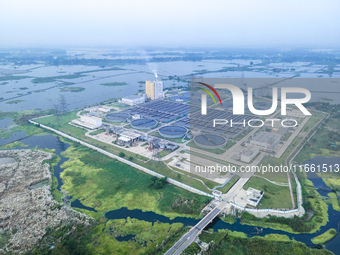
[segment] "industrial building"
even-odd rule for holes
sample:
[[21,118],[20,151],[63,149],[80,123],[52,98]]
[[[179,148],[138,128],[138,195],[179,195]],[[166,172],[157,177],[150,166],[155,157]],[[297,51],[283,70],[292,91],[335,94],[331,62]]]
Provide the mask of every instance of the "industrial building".
[[280,141],[282,136],[278,134],[275,134],[267,132],[260,132],[254,136],[250,141],[250,145],[257,146],[258,146],[261,151],[269,152],[273,152]]
[[249,163],[258,155],[259,151],[259,147],[255,146],[251,146],[249,147],[242,152],[241,155],[240,160],[244,162]]
[[122,131],[118,131],[119,135],[118,140],[117,138],[118,144],[123,145],[133,145],[133,143],[144,139],[142,137],[143,134],[136,131],[131,130],[127,130],[123,129]]
[[150,81],[146,81],[145,84],[145,89],[147,98],[151,100],[161,99],[164,97],[163,88],[163,82],[156,79],[157,80],[152,82]]
[[100,106],[98,107],[93,107],[85,109],[87,112],[91,113],[100,112],[105,113],[110,111],[111,109],[110,107],[104,106]]
[[72,123],[85,127],[90,129],[94,129],[98,128],[102,126],[102,119],[97,117],[85,115],[84,115],[79,118],[81,119],[72,120]]
[[164,142],[160,142],[159,144],[159,148],[162,149],[170,150],[172,151],[177,149],[178,147],[179,146],[171,143],[169,143],[162,141]]
[[264,192],[250,187],[247,190],[247,204],[252,205],[250,206],[256,207],[262,198],[264,194]]
[[145,95],[133,95],[125,97],[124,96],[121,100],[121,103],[126,104],[131,106],[139,104],[145,103],[146,97]]
[[110,107],[102,106],[100,107],[98,107],[97,110],[98,111],[106,113],[110,111],[112,109]]

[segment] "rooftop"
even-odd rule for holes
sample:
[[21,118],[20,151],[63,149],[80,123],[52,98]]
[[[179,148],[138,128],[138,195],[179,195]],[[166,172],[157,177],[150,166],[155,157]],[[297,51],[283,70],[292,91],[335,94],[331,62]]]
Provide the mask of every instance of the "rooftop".
[[257,141],[263,143],[272,144],[281,139],[281,135],[271,133],[267,132],[259,132],[259,133],[255,135],[252,139],[253,141]]

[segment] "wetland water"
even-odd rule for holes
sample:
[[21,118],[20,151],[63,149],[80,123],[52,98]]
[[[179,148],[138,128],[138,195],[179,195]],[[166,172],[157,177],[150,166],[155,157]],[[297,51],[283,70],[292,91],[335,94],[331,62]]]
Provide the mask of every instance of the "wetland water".
[[[18,111],[38,109],[53,109],[58,100],[60,94],[64,95],[70,109],[83,108],[90,105],[97,104],[109,98],[119,98],[140,92],[145,89],[145,85],[137,82],[148,80],[154,80],[154,76],[147,64],[131,64],[126,65],[116,65],[120,69],[114,70],[110,67],[104,68],[96,66],[73,65],[67,66],[49,66],[33,65],[20,68],[23,73],[15,76],[24,76],[24,78],[17,80],[7,80],[6,86],[0,86],[0,106],[3,111]],[[302,78],[316,78],[321,75],[317,71],[325,67],[311,65],[305,62],[303,67],[300,62],[287,63],[287,66],[294,67],[294,71],[275,73],[271,71],[272,66],[265,64],[262,66],[263,70],[245,71],[222,71],[220,70],[227,67],[248,66],[250,61],[248,60],[232,59],[234,60],[227,60],[211,61],[207,60],[201,61],[174,61],[156,62],[159,79],[164,80],[164,88],[187,85],[188,83],[183,81],[169,80],[167,77],[177,75],[184,80],[188,80],[192,77],[217,78],[239,78],[243,76],[250,78],[273,78],[292,77],[297,74]],[[338,100],[338,93],[328,93],[338,91],[338,84],[332,84],[323,87],[320,98],[325,97],[330,99],[336,103]],[[85,88],[85,90],[76,93],[68,92],[64,92],[60,89],[68,86]],[[125,86],[104,86],[99,84],[111,83],[113,82],[126,82]],[[35,78],[51,78],[60,76],[56,80],[41,82],[34,82]],[[311,90],[319,90],[320,84],[309,84]],[[339,78],[340,72],[334,72],[332,77]],[[1,65],[0,69],[10,69],[13,67]],[[14,100],[23,100],[16,103],[8,103]],[[74,75],[73,79],[64,76]],[[212,73],[201,73],[205,70]],[[254,62],[262,62],[259,60],[251,60]]]
[[[181,223],[187,226],[194,226],[199,220],[191,218],[181,217],[177,217],[173,219],[149,211],[145,212],[137,209],[133,210],[130,210],[126,208],[121,208],[116,210],[110,211],[105,214],[106,218],[111,219],[124,219],[128,217],[150,222],[175,223]],[[54,166],[54,174],[58,180],[58,189],[60,189],[63,184],[59,174],[64,170],[60,166],[69,159],[62,156],[61,152],[65,151],[70,145],[61,141],[58,137],[51,135],[47,135],[43,136],[32,136],[19,140],[24,144],[29,145],[23,149],[39,147],[37,148],[42,148],[55,149],[56,154],[60,157],[60,160],[56,166]],[[334,210],[331,204],[329,204],[328,209],[329,219],[328,223],[315,233],[311,234],[293,234],[278,230],[263,228],[263,233],[259,235],[262,236],[269,234],[282,234],[287,236],[292,239],[303,242],[309,246],[315,246],[310,240],[316,236],[321,234],[331,228],[338,229],[338,225],[340,218],[340,212]],[[207,228],[211,228],[216,231],[219,229],[228,229],[232,231],[238,231],[246,233],[250,237],[258,235],[254,226],[242,225],[239,220],[233,224],[226,223],[217,217]],[[340,235],[337,235],[336,237],[326,244],[326,248],[339,255],[340,242]],[[321,178],[315,178],[314,174],[307,177],[312,181],[316,188],[328,188],[324,183]],[[95,208],[85,206],[78,200],[76,200],[71,203],[71,207],[79,208],[92,211],[96,211]],[[317,157],[307,163],[317,163],[321,161],[324,163],[339,162],[339,159],[330,159]],[[328,191],[317,189],[322,196],[327,196]],[[127,241],[126,238],[118,241]],[[324,162],[328,160],[330,162]]]

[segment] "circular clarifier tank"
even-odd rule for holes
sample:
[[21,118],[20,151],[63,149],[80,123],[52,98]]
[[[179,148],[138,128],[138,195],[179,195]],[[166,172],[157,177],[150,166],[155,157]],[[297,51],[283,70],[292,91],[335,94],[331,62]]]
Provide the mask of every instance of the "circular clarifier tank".
[[201,134],[194,137],[194,142],[197,146],[208,149],[213,149],[222,148],[226,145],[227,141],[227,139],[222,136],[213,134]]
[[166,126],[162,127],[158,130],[160,135],[167,138],[180,138],[184,136],[186,134],[188,130],[186,128],[179,126],[173,126],[169,125],[171,126]]
[[123,122],[130,117],[130,115],[126,113],[110,113],[105,116],[105,117],[107,121],[114,122]]
[[133,120],[130,124],[132,128],[139,129],[151,129],[157,126],[158,122],[156,120],[145,118],[141,118],[139,119]]

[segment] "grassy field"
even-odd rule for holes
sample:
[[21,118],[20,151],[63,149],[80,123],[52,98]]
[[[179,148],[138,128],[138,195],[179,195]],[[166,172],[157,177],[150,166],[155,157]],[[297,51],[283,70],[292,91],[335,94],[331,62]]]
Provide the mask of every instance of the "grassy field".
[[218,188],[218,190],[219,190],[223,193],[227,193],[228,190],[238,181],[240,177],[238,175],[234,175],[230,181],[222,188]]
[[[205,204],[211,200],[209,198],[197,195],[181,189],[173,185],[167,184],[161,189],[156,189],[149,186],[151,176],[122,163],[87,148],[74,144],[64,152],[63,156],[71,158],[61,166],[66,170],[61,174],[64,184],[62,188],[68,191],[75,199],[79,199],[84,205],[95,208],[98,212],[98,217],[103,217],[104,213],[108,211],[126,207],[130,209],[140,209],[144,211],[151,211],[171,217],[182,216],[189,216],[198,217],[200,211]],[[181,205],[174,202],[181,198],[183,201]],[[187,209],[184,205],[184,200],[191,206]]]
[[208,252],[213,255],[223,255],[227,254],[246,255],[260,254],[267,255],[275,254],[284,255],[288,254],[301,255],[309,254],[310,255],[330,255],[332,253],[324,249],[319,250],[310,248],[304,244],[290,239],[286,235],[271,234],[261,237],[256,236],[251,238],[247,238],[246,234],[235,231],[221,230],[218,232],[211,233],[203,232],[199,237],[201,240],[209,244],[212,240],[211,247]]
[[332,192],[328,193],[328,195],[330,199],[334,210],[340,211],[340,208],[338,198],[336,194]]
[[102,129],[100,129],[95,131],[94,131],[88,134],[93,135],[95,135],[100,134],[106,131]]
[[[309,221],[297,220],[297,223],[291,222],[291,220],[286,220],[282,221],[275,219],[275,220],[264,218],[259,219],[254,216],[249,215],[251,219],[243,219],[243,224],[251,225],[281,230],[292,233],[300,233],[293,230],[291,225],[298,226],[295,224],[299,223],[299,228],[301,232],[315,233],[321,226],[325,226],[328,221],[328,206],[323,199],[323,198],[315,189],[312,182],[307,179],[305,173],[297,173],[300,182],[302,187],[302,194],[304,198],[304,203],[308,204],[309,208],[314,211],[314,215]],[[287,198],[288,196],[290,202],[290,195],[287,194]],[[280,197],[276,200],[280,201]],[[260,201],[262,202],[264,198]]]
[[29,145],[26,145],[18,141],[15,141],[15,142],[4,145],[0,147],[0,149],[10,149],[23,147],[27,147]]
[[[260,172],[256,173],[257,175],[262,176],[273,181],[279,182],[288,183],[288,180],[287,173],[282,171],[276,172],[269,171],[267,172]],[[266,156],[262,159],[261,164],[266,166],[270,165],[271,166],[281,166],[281,165],[285,166],[285,163],[283,159],[279,159],[271,156]]]
[[339,124],[339,118],[329,117],[324,124],[322,124],[320,128],[317,132],[303,148],[300,152],[295,158],[294,161],[301,163],[312,158],[316,156],[333,157],[340,157],[340,150],[331,149],[328,145],[328,142],[334,142],[333,136],[333,132],[337,132],[338,122]]
[[[86,246],[95,253],[108,254],[152,254],[161,254],[173,245],[176,240],[188,230],[183,228],[183,224],[178,223],[170,224],[157,222],[153,223],[130,218],[119,220],[107,220],[103,217],[107,211],[125,207],[132,209],[140,209],[144,211],[152,211],[173,218],[177,216],[198,218],[200,211],[210,199],[206,197],[194,194],[170,184],[165,185],[161,190],[149,186],[151,176],[103,155],[65,139],[61,139],[72,145],[62,154],[70,159],[61,166],[65,169],[61,177],[65,183],[63,186],[74,199],[80,199],[85,206],[94,206],[99,212],[88,211],[82,209],[78,210],[98,220],[93,231],[89,232],[90,240]],[[33,134],[46,134],[44,130],[33,125],[25,125],[16,127]],[[58,184],[56,178],[53,177],[52,195],[56,200],[61,201],[61,194],[56,188]],[[54,167],[59,161],[59,157],[55,156],[49,162],[52,172]],[[131,240],[122,242],[115,239],[115,237],[123,237],[127,235],[133,235]],[[2,147],[5,148],[15,148],[24,144],[16,142]],[[5,232],[0,237],[0,245],[7,240]],[[81,134],[86,130],[75,128]],[[46,121],[57,125],[51,118]],[[161,249],[161,244],[166,244],[165,248]],[[4,113],[2,117],[8,117]],[[71,113],[69,119],[73,117]]]
[[314,237],[311,241],[315,244],[322,244],[333,238],[336,234],[337,232],[334,228],[330,228],[332,229],[329,229],[324,233],[318,236]]
[[312,110],[310,111],[312,115],[311,117],[302,130],[302,132],[306,132],[310,130],[321,120],[326,118],[327,114],[321,112],[313,111]]
[[161,158],[162,158],[169,154],[173,152],[174,151],[168,150],[162,149],[164,150],[161,150],[157,155],[156,153],[156,157]]
[[245,191],[246,190],[250,187],[263,191],[264,191],[264,195],[260,202],[258,206],[258,208],[285,208],[287,209],[292,208],[291,198],[290,193],[289,187],[287,186],[280,186],[273,184],[262,178],[254,177],[252,177],[246,184],[244,187]]
[[337,191],[338,193],[340,190],[340,178],[339,173],[334,173],[334,172],[332,173],[318,173],[318,176],[320,176],[326,184],[328,186],[332,189]]
[[[101,224],[96,227],[96,232],[94,235],[94,239],[89,245],[94,247],[97,254],[153,254],[157,246],[160,246],[162,242],[182,229],[183,225],[180,223],[169,224],[165,223],[156,223],[154,224],[150,222],[142,221],[135,219],[130,219],[129,217],[126,219],[107,220],[106,224]],[[115,237],[123,236],[132,235],[134,239],[122,242],[116,240]]]

